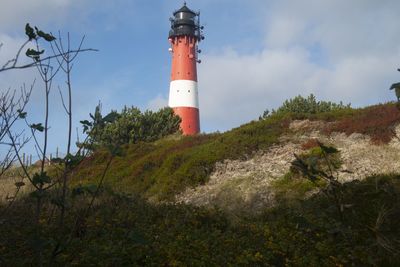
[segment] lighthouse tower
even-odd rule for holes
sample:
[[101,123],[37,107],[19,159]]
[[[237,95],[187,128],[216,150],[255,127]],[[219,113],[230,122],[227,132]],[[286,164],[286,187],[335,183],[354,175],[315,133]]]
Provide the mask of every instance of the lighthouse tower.
[[170,18],[171,24],[171,29],[169,33],[169,41],[171,45],[170,51],[172,54],[172,64],[171,79],[169,97],[169,105],[174,111],[174,113],[181,117],[181,129],[184,135],[194,135],[200,132],[199,107],[197,76],[197,63],[202,62],[197,58],[200,51],[197,46],[198,42],[204,39],[202,32],[203,27],[200,24],[200,14],[193,11],[188,8],[185,3],[183,7],[173,13],[174,17]]

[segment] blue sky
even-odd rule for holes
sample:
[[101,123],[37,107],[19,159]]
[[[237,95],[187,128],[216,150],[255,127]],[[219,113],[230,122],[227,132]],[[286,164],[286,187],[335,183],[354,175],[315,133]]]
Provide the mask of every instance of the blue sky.
[[[202,62],[199,67],[199,89],[201,121],[202,130],[206,132],[227,130],[257,118],[265,109],[277,108],[286,98],[313,93],[320,99],[351,103],[356,107],[394,100],[394,93],[388,90],[391,83],[400,80],[400,75],[396,70],[400,65],[400,20],[397,13],[400,8],[400,2],[395,0],[376,1],[372,0],[311,0],[299,1],[279,0],[188,0],[187,4],[192,9],[201,11],[206,38],[200,45]],[[168,20],[174,10],[180,8],[184,1],[134,0],[97,1],[93,0],[2,0],[0,15],[0,42],[4,44],[0,54],[0,63],[11,57],[24,38],[24,26],[27,21],[47,31],[69,33],[77,43],[81,35],[86,35],[85,47],[98,48],[99,52],[82,54],[76,63],[73,75],[75,127],[79,126],[78,121],[87,118],[98,102],[102,102],[104,114],[113,109],[120,110],[124,105],[155,109],[166,105],[169,87],[170,59],[167,37],[170,25]],[[62,111],[58,93],[55,89],[52,96],[51,140],[50,150],[66,145],[60,141],[65,128],[66,118]],[[17,88],[24,82],[31,83],[35,76],[33,71],[0,73],[0,89]],[[43,118],[42,89],[38,81],[29,108],[30,120],[38,122]]]

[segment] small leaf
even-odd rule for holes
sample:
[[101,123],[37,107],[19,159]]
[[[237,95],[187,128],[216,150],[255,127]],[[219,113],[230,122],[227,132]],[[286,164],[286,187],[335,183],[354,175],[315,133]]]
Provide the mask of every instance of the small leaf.
[[83,125],[83,133],[87,133],[89,131],[90,127],[94,126],[93,125],[93,123],[92,123],[87,120],[84,120],[79,122]]
[[50,42],[55,40],[56,38],[50,34],[44,32],[40,30],[36,27],[35,27],[37,35],[40,37],[44,38],[46,41]]
[[19,118],[24,119],[26,118],[27,114],[27,112],[24,112],[20,109],[17,110]]
[[40,132],[43,132],[44,130],[44,128],[42,124],[40,123],[36,124],[31,124],[30,126],[31,128]]
[[92,123],[87,120],[82,120],[84,121],[80,121],[81,124],[89,126],[92,126]]
[[27,23],[25,27],[25,33],[29,38],[29,40],[31,40],[36,38],[36,34],[34,32],[33,28],[30,27],[29,23]]
[[37,57],[44,53],[44,50],[39,51],[33,50],[35,49],[28,48],[26,52],[26,55],[29,57]]
[[47,172],[42,172],[44,173],[35,173],[32,179],[32,183],[35,185],[39,185],[39,184],[43,186],[44,184],[48,184],[51,183],[51,178],[45,173]]
[[119,114],[117,112],[113,111],[111,112],[102,119],[103,122],[107,122],[112,123],[117,119],[119,118]]
[[40,51],[37,51],[33,49],[28,49],[26,52],[26,56],[30,57],[31,58],[37,62],[40,61],[40,55],[44,53],[44,50]]

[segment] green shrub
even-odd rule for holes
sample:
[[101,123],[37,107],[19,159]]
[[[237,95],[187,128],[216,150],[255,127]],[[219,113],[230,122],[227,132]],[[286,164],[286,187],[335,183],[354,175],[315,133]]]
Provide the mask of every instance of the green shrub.
[[155,112],[148,110],[142,113],[137,107],[124,107],[121,113],[113,111],[103,118],[100,106],[97,106],[94,115],[90,114],[93,122],[85,121],[80,122],[83,124],[92,144],[97,147],[107,146],[111,144],[114,146],[119,145],[137,143],[142,141],[147,142],[151,142],[171,134],[178,132],[179,130],[181,120],[179,116],[175,115],[172,109],[167,107]]
[[[164,138],[152,143],[141,142],[124,147],[125,156],[115,158],[105,180],[125,192],[134,192],[144,196],[159,199],[170,199],[186,188],[206,183],[216,163],[225,159],[236,159],[243,158],[259,150],[265,149],[279,141],[279,137],[287,128],[289,119],[285,116],[275,116],[259,122],[252,122],[222,134],[212,134],[192,136],[185,136],[179,139]],[[92,157],[82,164],[82,168],[77,172],[74,180],[79,180],[82,176],[86,180],[95,180],[102,173],[95,169],[101,169],[105,162],[104,151],[99,150]]]
[[260,119],[264,119],[269,116],[272,115],[284,113],[307,114],[315,114],[331,112],[343,110],[351,109],[351,104],[344,105],[341,101],[339,104],[333,102],[327,101],[317,101],[315,96],[311,93],[306,99],[300,95],[286,101],[276,110],[273,109],[271,114],[268,109],[260,116]]
[[[316,194],[311,197],[293,202],[279,201],[274,208],[266,209],[264,213],[255,217],[240,217],[230,221],[223,211],[172,204],[152,204],[132,194],[124,194],[107,189],[102,190],[96,205],[85,222],[85,229],[78,235],[71,235],[69,241],[53,264],[49,264],[54,247],[54,232],[59,228],[51,209],[45,211],[41,228],[41,240],[44,246],[44,265],[61,266],[69,265],[88,266],[400,266],[399,246],[396,242],[400,236],[398,221],[400,213],[400,175],[386,175],[369,177],[363,181],[355,181],[344,184],[343,199],[347,205],[344,210],[345,222],[340,222],[330,199],[325,194]],[[31,243],[35,238],[35,224],[26,223],[26,218],[32,217],[34,206],[27,201],[18,202],[13,210],[2,223],[0,230],[0,266],[19,266],[32,265],[32,257],[33,253]],[[68,229],[76,224],[75,210],[69,212],[66,221]],[[299,185],[288,179],[280,185],[291,191],[296,191]],[[89,199],[82,195],[77,201],[84,207]],[[5,207],[0,205],[0,212]]]

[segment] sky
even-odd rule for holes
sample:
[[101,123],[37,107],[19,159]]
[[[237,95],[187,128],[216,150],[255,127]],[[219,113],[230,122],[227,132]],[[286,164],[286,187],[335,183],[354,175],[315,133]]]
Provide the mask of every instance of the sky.
[[[342,101],[358,107],[395,100],[394,92],[388,90],[391,84],[400,80],[400,73],[395,70],[400,67],[400,32],[398,11],[400,7],[400,0],[303,0],[187,0],[188,7],[201,13],[201,21],[204,26],[205,40],[200,43],[202,63],[198,67],[200,113],[202,132],[225,131],[257,118],[267,109],[277,108],[284,100],[299,95],[307,96],[313,92],[319,100]],[[27,22],[55,35],[59,30],[64,38],[69,31],[73,44],[77,45],[81,37],[85,36],[84,48],[96,48],[100,51],[83,53],[76,60],[72,75],[74,129],[79,126],[79,120],[87,119],[100,100],[104,115],[111,110],[120,110],[125,106],[136,106],[142,109],[156,110],[167,105],[170,78],[171,56],[168,51],[169,18],[174,10],[179,9],[184,2],[180,0],[117,0],[109,1],[87,0],[1,0],[0,19],[0,43],[4,43],[0,51],[0,64],[11,58],[21,44],[25,41],[24,28]],[[51,94],[50,139],[50,151],[66,148],[64,140],[67,118],[62,108],[58,90],[55,85]],[[0,91],[20,88],[24,83],[28,85],[37,77],[35,69],[0,73]],[[33,122],[43,122],[43,86],[38,78],[28,108],[28,119]],[[56,85],[65,91],[65,81],[58,77]]]

